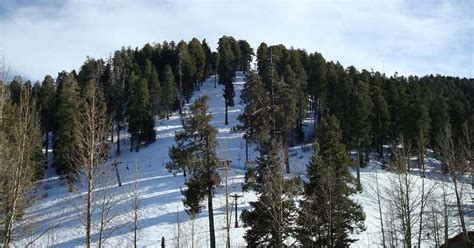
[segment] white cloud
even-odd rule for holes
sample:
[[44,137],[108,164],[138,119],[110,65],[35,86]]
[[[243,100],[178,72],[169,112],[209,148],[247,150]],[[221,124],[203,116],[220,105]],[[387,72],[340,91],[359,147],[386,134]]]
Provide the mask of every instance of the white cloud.
[[0,9],[0,38],[7,62],[15,72],[33,79],[42,79],[47,73],[56,76],[57,71],[78,69],[87,56],[103,58],[122,46],[140,47],[147,42],[160,42],[164,40],[189,40],[193,37],[206,38],[214,48],[220,35],[231,35],[239,39],[246,39],[256,48],[262,40],[269,44],[280,43],[298,48],[305,48],[308,52],[319,51],[329,60],[338,60],[345,66],[354,65],[358,68],[381,70],[383,61],[386,73],[416,74],[421,75],[433,73],[473,77],[473,39],[472,4],[469,0],[465,2],[423,2],[416,4],[406,1],[391,0],[385,1],[220,1],[60,1],[48,0],[33,4],[17,4],[13,1],[7,0]]

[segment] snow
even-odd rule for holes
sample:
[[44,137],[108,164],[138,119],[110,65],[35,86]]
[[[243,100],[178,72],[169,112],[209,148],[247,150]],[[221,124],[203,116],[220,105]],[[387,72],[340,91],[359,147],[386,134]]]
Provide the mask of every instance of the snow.
[[[118,215],[109,230],[117,228],[106,242],[106,247],[131,247],[132,223],[132,209],[130,197],[134,183],[135,171],[139,173],[137,181],[140,189],[139,247],[160,247],[162,237],[165,237],[167,247],[175,247],[179,220],[181,240],[190,239],[192,222],[188,218],[183,208],[181,189],[184,185],[184,177],[180,174],[174,176],[164,167],[169,160],[168,151],[174,143],[174,133],[181,128],[180,120],[176,113],[171,118],[157,121],[155,127],[157,139],[154,143],[140,149],[138,153],[130,152],[126,131],[122,135],[122,155],[118,158],[112,157],[111,160],[119,159],[118,169],[123,187],[114,186],[114,197],[118,202],[113,211]],[[21,248],[47,229],[53,228],[34,242],[34,247],[69,247],[84,246],[84,229],[78,213],[85,205],[80,200],[80,195],[68,192],[67,186],[54,172],[49,166],[46,179],[40,181],[35,193],[39,196],[39,200],[26,210],[24,219],[34,224],[30,235],[18,240],[14,245]],[[195,92],[191,103],[198,97],[205,94],[210,97],[209,111],[213,116],[212,124],[219,130],[217,137],[218,144],[217,153],[220,158],[232,160],[229,174],[229,190],[231,194],[236,193],[243,195],[238,201],[238,214],[249,207],[249,202],[257,199],[254,192],[241,192],[241,186],[244,177],[245,143],[241,133],[232,133],[231,128],[238,124],[237,118],[244,106],[240,105],[240,93],[243,88],[245,76],[238,72],[234,81],[236,106],[229,108],[229,125],[224,124],[225,111],[221,84],[214,88],[214,77],[209,78],[200,90]],[[366,222],[367,230],[353,237],[360,239],[352,247],[364,247],[377,246],[380,241],[378,210],[375,200],[374,186],[376,172],[381,189],[387,187],[394,174],[380,169],[377,161],[372,159],[369,165],[360,172],[364,191],[353,198],[363,206],[367,216]],[[215,213],[216,241],[218,247],[225,247],[225,200],[224,187],[219,187],[213,200]],[[308,159],[312,154],[311,144],[290,147],[291,176],[305,176]],[[207,209],[203,209],[194,222],[195,238],[198,247],[208,247],[208,220]],[[245,246],[244,235],[245,231],[239,219],[240,228],[234,228],[234,213],[231,213],[231,243],[233,247]],[[436,171],[436,161],[429,161],[430,170],[426,180],[427,184],[438,185],[442,181]],[[313,122],[309,118],[305,122],[306,134],[311,133]],[[257,152],[250,147],[249,152],[250,159],[255,159]],[[471,211],[467,223],[473,227],[473,215]],[[472,192],[470,197],[465,197],[472,209]],[[97,228],[91,237],[96,241],[98,237]],[[231,197],[230,202],[233,211],[233,201]],[[183,246],[191,246],[189,242]],[[436,185],[436,191],[441,190]],[[135,165],[140,166],[136,171]]]

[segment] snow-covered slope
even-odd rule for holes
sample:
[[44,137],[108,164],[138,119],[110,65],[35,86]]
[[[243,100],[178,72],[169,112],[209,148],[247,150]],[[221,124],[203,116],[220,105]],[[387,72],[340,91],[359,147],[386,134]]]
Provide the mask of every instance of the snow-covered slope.
[[[138,183],[140,191],[140,205],[139,238],[138,243],[140,247],[160,247],[162,237],[165,237],[167,247],[175,247],[177,240],[179,222],[181,242],[186,247],[184,240],[190,240],[192,225],[183,209],[181,190],[184,184],[183,175],[172,176],[164,166],[169,161],[168,150],[174,143],[174,133],[181,128],[179,117],[175,114],[168,120],[160,120],[156,122],[157,140],[137,153],[128,151],[128,140],[123,139],[121,158],[110,158],[119,160],[118,169],[122,182],[122,187],[113,187],[117,204],[112,210],[117,216],[108,228],[108,232],[114,230],[106,242],[106,247],[131,247],[133,210],[130,198],[135,180],[135,172],[138,171]],[[39,198],[27,211],[24,219],[33,224],[32,235],[22,238],[14,244],[18,247],[22,247],[43,232],[52,229],[33,243],[35,247],[69,247],[82,246],[84,242],[84,229],[78,213],[84,206],[84,202],[80,200],[80,195],[68,192],[66,185],[49,169],[48,178],[40,182],[37,191]],[[241,193],[244,172],[245,150],[245,142],[240,133],[231,133],[230,129],[238,123],[237,118],[243,106],[239,103],[245,77],[239,72],[235,79],[235,106],[229,109],[229,125],[224,125],[224,103],[222,86],[214,87],[214,77],[209,78],[200,91],[195,91],[192,102],[197,97],[205,94],[210,97],[209,110],[213,116],[212,124],[218,128],[218,157],[232,160],[232,169],[229,173],[229,192],[243,195],[238,201],[238,213],[249,207],[249,202],[257,198],[253,192]],[[372,161],[370,165],[361,172],[362,183],[365,190],[354,198],[363,205],[367,218],[367,231],[355,236],[360,239],[353,247],[363,247],[376,246],[380,241],[378,211],[374,192],[376,171],[381,188],[386,187],[393,174],[379,169],[376,161]],[[225,199],[224,188],[220,187],[214,199],[217,247],[225,247]],[[291,169],[294,175],[304,175],[308,159],[312,152],[309,146],[292,148],[290,152]],[[194,223],[195,237],[198,247],[208,247],[207,211],[205,208]],[[245,231],[240,222],[240,228],[231,228],[231,246],[245,246],[243,236]],[[427,178],[428,183],[439,183],[435,176]],[[254,159],[257,153],[250,148],[250,159]],[[306,120],[307,129],[312,130],[312,121]],[[98,233],[96,229],[93,234],[93,240],[97,240]],[[235,221],[233,212],[231,223]],[[472,211],[470,222],[472,226]],[[137,164],[139,169],[134,169]]]

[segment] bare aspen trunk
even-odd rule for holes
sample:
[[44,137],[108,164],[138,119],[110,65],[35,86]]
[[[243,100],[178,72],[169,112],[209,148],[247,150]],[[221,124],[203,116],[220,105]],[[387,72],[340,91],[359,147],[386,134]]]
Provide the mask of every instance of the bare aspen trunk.
[[377,200],[379,212],[380,225],[381,229],[382,239],[382,244],[383,248],[387,247],[386,246],[385,235],[384,228],[382,211],[380,195],[378,179],[378,174],[376,170],[376,182]]
[[86,246],[89,248],[91,247],[91,232],[92,212],[92,187],[93,183],[92,176],[89,176],[88,178],[87,193],[87,199],[86,218],[86,242]]
[[[10,161],[8,167],[4,168],[3,175],[10,182],[3,185],[2,191],[6,198],[5,202],[2,205],[4,216],[4,229],[2,234],[3,246],[8,248],[12,241],[15,222],[24,207],[25,192],[32,183],[34,178],[34,155],[37,142],[41,143],[40,139],[41,135],[38,122],[37,117],[33,103],[30,98],[30,92],[28,88],[21,89],[20,102],[17,106],[9,106],[15,109],[10,116],[16,125],[9,127],[8,132],[11,138],[10,143],[1,144],[6,147],[0,151],[5,162]],[[5,93],[1,87],[2,94],[1,105],[2,111],[6,104]],[[0,112],[1,116],[0,122],[4,120],[3,112]],[[12,149],[8,151],[6,149],[8,145]]]

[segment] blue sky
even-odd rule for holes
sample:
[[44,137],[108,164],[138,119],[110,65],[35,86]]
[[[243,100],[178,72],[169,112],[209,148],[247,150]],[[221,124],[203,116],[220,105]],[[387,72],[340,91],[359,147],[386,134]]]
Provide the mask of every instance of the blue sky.
[[344,66],[353,65],[360,69],[364,68],[382,71],[390,75],[396,72],[403,75],[414,74],[418,75],[439,74],[466,77],[474,77],[474,8],[472,0],[446,1],[435,0],[431,1],[389,0],[367,1],[331,0],[319,1],[208,0],[203,1],[185,0],[167,1],[83,0],[0,0],[0,49],[3,53],[11,74],[19,74],[32,80],[41,79],[48,73],[56,77],[58,71],[78,69],[87,56],[105,58],[122,46],[140,47],[148,42],[160,42],[164,40],[189,40],[193,37],[204,38],[215,48],[218,38],[223,35],[231,35],[238,39],[246,39],[255,49],[263,40],[268,44],[283,44],[289,47],[304,48],[309,52],[319,51],[328,60],[339,60]]

